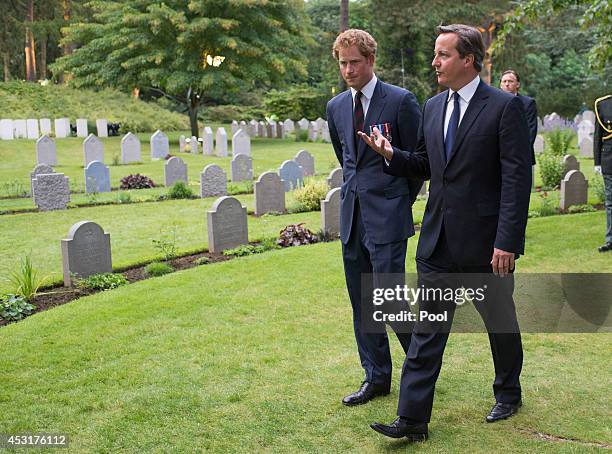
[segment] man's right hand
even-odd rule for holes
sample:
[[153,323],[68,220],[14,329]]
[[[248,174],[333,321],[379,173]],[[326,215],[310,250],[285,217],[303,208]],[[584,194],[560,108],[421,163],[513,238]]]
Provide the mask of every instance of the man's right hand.
[[358,130],[358,135],[364,140],[369,147],[382,156],[388,161],[392,160],[393,154],[393,149],[389,141],[382,135],[377,127],[374,127],[372,135],[370,136]]
[[594,166],[594,170],[595,174],[597,174],[601,175],[602,173],[602,171],[601,166]]

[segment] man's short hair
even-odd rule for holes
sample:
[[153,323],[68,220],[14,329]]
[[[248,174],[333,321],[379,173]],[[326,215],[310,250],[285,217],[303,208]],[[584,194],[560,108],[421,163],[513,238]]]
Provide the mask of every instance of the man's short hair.
[[461,58],[464,58],[471,53],[474,57],[473,67],[479,72],[482,70],[484,57],[486,52],[484,42],[481,34],[479,30],[473,27],[461,24],[452,24],[450,25],[442,25],[437,27],[438,35],[446,33],[455,33],[458,37],[457,50]]
[[358,29],[348,29],[337,36],[332,48],[332,55],[337,61],[340,48],[347,48],[352,46],[356,46],[361,54],[366,58],[372,55],[376,55],[377,47],[377,43],[373,37],[366,31]]
[[518,82],[520,82],[520,77],[518,73],[514,70],[512,69],[508,69],[502,73],[501,77],[502,79],[504,75],[509,74],[513,74]]

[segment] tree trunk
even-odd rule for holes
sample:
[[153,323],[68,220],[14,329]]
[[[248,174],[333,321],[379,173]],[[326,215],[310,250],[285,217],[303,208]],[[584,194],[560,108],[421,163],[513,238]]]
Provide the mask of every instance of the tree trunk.
[[34,0],[29,0],[27,4],[25,34],[25,52],[26,74],[26,81],[37,81],[36,66],[36,58],[34,37],[31,26],[34,20]]
[[[340,0],[340,15],[339,32],[341,33],[349,28],[349,0]],[[346,83],[340,73],[338,83],[338,93],[345,91],[347,87]]]
[[188,95],[188,113],[190,121],[191,136],[199,137],[198,128],[198,121],[197,117],[200,103],[199,97],[196,92],[190,89]]
[[39,79],[43,80],[47,79],[47,43],[48,39],[46,33],[41,37],[40,44],[39,67]]
[[8,52],[3,52],[2,56],[3,58],[3,65],[4,81],[7,82],[10,80],[10,76],[9,57],[10,57]]
[[[71,18],[72,11],[71,6],[71,0],[63,0],[63,12],[64,26],[67,26]],[[64,56],[72,54],[74,48],[73,44],[65,43],[63,46],[63,54]],[[59,75],[59,82],[63,83],[69,80],[69,76],[62,72]]]

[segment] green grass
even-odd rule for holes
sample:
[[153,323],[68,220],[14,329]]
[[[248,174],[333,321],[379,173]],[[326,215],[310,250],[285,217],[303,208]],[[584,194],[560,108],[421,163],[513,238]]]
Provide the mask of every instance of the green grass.
[[140,131],[155,131],[156,129],[177,130],[188,128],[189,122],[187,116],[166,110],[156,103],[149,103],[133,98],[128,94],[112,89],[105,89],[97,91],[84,89],[74,89],[64,85],[55,85],[51,84],[47,86],[19,81],[15,81],[7,83],[0,83],[0,104],[2,108],[2,118],[20,119],[31,118],[50,118],[52,122],[56,118],[70,118],[74,125],[76,118],[88,118],[89,131],[95,131],[95,119],[106,119],[110,122],[119,122],[125,130]]
[[[540,432],[587,442],[612,443],[609,421],[611,360],[609,347],[612,334],[552,335],[524,334],[525,362],[522,377],[525,404],[517,416],[507,421],[487,425],[483,419],[493,403],[491,384],[493,372],[488,342],[485,334],[451,334],[436,392],[429,442],[412,446],[382,437],[369,429],[370,422],[394,420],[402,358],[398,343],[392,340],[395,376],[391,394],[360,407],[346,408],[339,400],[363,379],[353,339],[350,305],[346,298],[339,241],[299,248],[281,250],[187,270],[84,298],[0,329],[0,343],[6,347],[0,357],[0,426],[3,432],[65,432],[71,437],[71,452],[385,452],[597,452],[597,448],[580,444],[538,440],[533,433]],[[531,224],[530,241],[546,245],[568,217],[538,219]],[[555,262],[521,260],[520,271],[536,271]],[[559,263],[556,271],[587,271],[585,261]],[[576,244],[576,255],[594,255],[588,241]],[[574,216],[569,224],[601,220]],[[410,239],[408,257],[414,257],[415,241]]]
[[[334,168],[338,166],[331,144],[320,143],[296,142],[291,139],[273,139],[253,138],[251,142],[254,172],[255,178],[265,171],[277,171],[284,160],[292,159],[300,149],[306,149],[315,157],[315,172],[326,175]],[[11,196],[9,189],[17,182],[29,193],[30,187],[30,174],[36,164],[35,144],[33,140],[20,139],[0,142],[0,196]],[[139,133],[142,146],[142,163],[113,166],[113,154],[120,155],[120,137],[101,138],[105,148],[104,163],[110,167],[111,188],[119,188],[120,179],[130,174],[140,173],[149,176],[158,185],[164,185],[164,160],[150,161],[149,133]],[[57,139],[57,155],[58,165],[54,167],[54,171],[63,173],[70,178],[70,184],[73,191],[84,191],[84,180],[82,139],[78,138]],[[201,172],[206,165],[213,163],[222,167],[230,179],[231,147],[231,140],[229,146],[229,156],[224,158],[212,156],[195,155],[178,152],[178,141],[181,133],[187,135],[187,131],[169,133],[171,153],[180,157],[188,165],[188,176],[190,184],[199,185]],[[224,125],[228,135],[232,135],[230,125]],[[0,200],[0,209],[5,209],[4,200]]]

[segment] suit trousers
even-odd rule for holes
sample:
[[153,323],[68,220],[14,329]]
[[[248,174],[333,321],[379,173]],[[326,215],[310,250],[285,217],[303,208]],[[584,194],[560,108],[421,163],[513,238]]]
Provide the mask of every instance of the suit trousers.
[[612,243],[612,174],[604,174],[603,177],[604,181],[605,197],[606,225],[606,230],[605,239],[606,243]]
[[[368,239],[361,215],[358,196],[356,197],[353,215],[351,232],[348,242],[342,245],[342,251],[347,288],[352,307],[354,332],[361,364],[365,372],[365,380],[372,383],[386,385],[390,384],[392,373],[392,363],[388,339],[384,324],[375,330],[364,328],[363,317],[367,316],[372,299],[372,287],[382,287],[380,274],[385,274],[385,285],[389,285],[387,274],[396,273],[391,278],[402,284],[404,279],[407,240],[382,244],[375,244]],[[410,344],[410,329],[396,333],[405,354]]]
[[[491,265],[462,267],[456,264],[449,249],[443,226],[433,255],[426,259],[417,257],[417,267],[419,286],[426,289],[447,288],[486,288],[484,300],[478,302],[474,300],[474,304],[484,323],[487,330],[494,363],[495,376],[493,391],[497,402],[517,404],[521,398],[521,390],[519,378],[522,369],[523,355],[521,339],[512,295],[514,288],[514,276],[511,274],[503,278],[493,275]],[[425,310],[430,313],[447,313],[447,320],[443,322],[416,322],[413,331],[410,346],[403,366],[398,407],[398,415],[417,423],[430,421],[434,396],[435,385],[441,369],[443,355],[452,323],[456,305],[454,301],[448,302],[433,299],[419,302],[419,310]],[[456,279],[452,276],[458,272]]]

